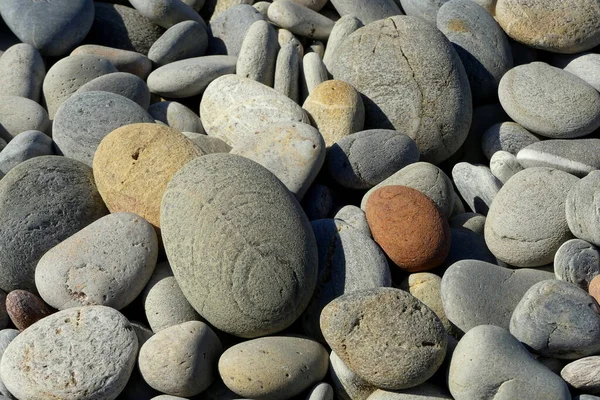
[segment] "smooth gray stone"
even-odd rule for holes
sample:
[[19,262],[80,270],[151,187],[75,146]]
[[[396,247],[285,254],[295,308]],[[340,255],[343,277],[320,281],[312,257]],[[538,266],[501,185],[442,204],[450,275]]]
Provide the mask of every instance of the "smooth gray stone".
[[573,74],[585,81],[596,89],[600,91],[600,73],[598,72],[600,67],[600,54],[594,53],[586,52],[573,55],[555,55],[553,59],[553,65]]
[[77,47],[70,55],[86,54],[99,56],[105,58],[112,63],[119,72],[125,72],[133,74],[145,80],[151,71],[152,69],[152,61],[142,54],[132,51],[118,49],[104,46],[88,44]]
[[116,72],[101,76],[90,81],[81,86],[75,93],[80,93],[94,91],[104,91],[120,95],[134,101],[144,109],[149,109],[151,95],[148,87],[144,81],[136,75],[123,72]]
[[[20,331],[15,329],[2,329],[0,332],[0,359],[1,359],[5,351],[8,346],[20,333]],[[2,396],[0,399],[2,398],[6,399],[15,400],[15,397],[8,391],[0,376],[0,393]]]
[[151,224],[136,214],[125,212],[117,212],[99,219],[57,245],[44,254],[37,264],[35,272],[36,287],[43,300],[52,307],[61,310],[77,306],[104,305],[120,310],[132,302],[143,290],[153,273],[158,258],[158,239]]
[[294,44],[287,44],[282,46],[278,53],[274,78],[274,89],[297,103],[300,101],[300,95],[299,84],[300,72],[302,63],[301,56],[297,48]]
[[422,160],[438,164],[454,154],[464,142],[468,134],[472,115],[471,91],[465,71],[455,50],[440,31],[420,18],[405,16],[397,16],[377,21],[355,31],[338,48],[331,70],[334,79],[346,81],[362,94],[365,107],[365,129],[395,129],[413,138],[419,148]]
[[219,153],[228,153],[231,151],[231,147],[221,140],[220,139],[203,134],[192,132],[181,132],[195,144],[197,148],[201,150],[204,154]]
[[51,1],[25,0],[3,0],[0,4],[0,15],[9,28],[22,42],[30,44],[39,50],[42,55],[49,56],[63,56],[71,50],[85,38],[91,28],[94,17],[94,4],[92,0],[55,0]]
[[452,397],[449,396],[446,391],[429,383],[425,383],[413,388],[396,392],[391,392],[379,389],[372,393],[367,400],[452,400]]
[[600,397],[592,395],[585,394],[581,394],[583,395],[580,395],[573,397],[573,400],[600,400]]
[[260,21],[255,22],[251,25],[247,32],[241,47],[236,66],[236,74],[254,80],[270,87],[274,86],[275,71],[277,58],[280,47],[278,41],[278,35],[274,28],[266,21]]
[[590,243],[580,239],[573,239],[564,243],[558,250],[554,259],[554,271],[557,279],[572,283],[587,291],[590,282],[596,275],[600,275],[600,250],[595,246]]
[[49,136],[42,132],[34,130],[30,130],[21,133],[14,138],[5,148],[0,151],[0,173],[7,174],[13,168],[19,164],[29,159],[40,156],[50,155],[54,155],[53,142]]
[[190,321],[201,320],[200,316],[189,303],[183,294],[173,275],[172,271],[168,262],[162,262],[157,264],[153,274],[150,280],[146,286],[141,296],[142,301],[144,305],[145,314],[152,331],[156,333],[169,327]]
[[44,62],[39,52],[32,45],[21,43],[12,46],[6,50],[0,59],[0,85],[3,89],[1,94],[12,96],[25,97],[37,102],[40,102],[40,97],[42,85],[46,72]]
[[324,382],[318,384],[310,390],[307,396],[306,395],[306,400],[334,400],[334,392],[332,386],[329,384]]
[[402,12],[394,0],[375,0],[365,1],[343,0],[332,0],[331,3],[342,17],[349,15],[355,16],[359,20],[365,25],[378,20],[397,15],[402,15]]
[[600,349],[600,313],[596,302],[587,292],[573,284],[558,280],[546,280],[536,284],[527,291],[515,309],[510,322],[510,331],[521,342],[531,348],[533,352],[542,356],[568,360],[573,360],[598,353]]
[[[353,15],[344,15],[337,21],[331,31],[323,57],[323,62],[330,72],[332,63],[335,59],[335,53],[339,47],[347,37],[355,31],[364,26],[363,22]],[[358,5],[360,8],[360,3],[353,3]]]
[[211,328],[206,324],[199,321],[190,321],[169,327],[155,334],[141,347],[138,362],[141,373],[144,379],[150,386],[159,391],[168,394],[187,397],[196,395],[207,389],[217,376],[215,367],[223,350],[220,340]]
[[498,192],[502,187],[502,182],[494,176],[489,168],[483,165],[474,165],[464,162],[455,165],[452,171],[452,176],[455,184],[460,194],[469,206],[471,211],[485,215],[487,215],[489,208]]
[[254,7],[262,14],[266,17],[267,17],[268,13],[268,9],[272,3],[268,1],[256,1],[252,6]]
[[45,79],[43,83],[43,94],[50,119],[54,120],[58,108],[74,93],[83,85],[88,82],[103,75],[118,72],[116,68],[105,58],[93,55],[85,54],[81,54],[64,58],[55,63],[48,71]]
[[524,148],[518,152],[517,159],[524,168],[539,167],[547,167],[559,169],[579,177],[583,177],[592,171],[600,169],[600,139],[571,139],[569,140],[547,140],[534,143]]
[[597,212],[598,208],[598,198],[597,193],[600,189],[600,171],[592,171],[571,188],[567,195],[565,207],[566,211],[566,219],[570,230],[576,238],[585,240],[597,246],[600,246],[600,216]]
[[109,92],[94,91],[75,94],[69,98],[57,111],[53,125],[53,139],[60,153],[66,156],[83,162],[91,166],[96,149],[104,137],[117,128],[134,123],[154,123],[154,119],[140,105],[125,97]]
[[484,236],[480,233],[476,233],[466,229],[451,229],[451,241],[450,250],[443,264],[443,265],[448,266],[463,260],[477,260],[493,264],[497,264],[497,261],[495,257],[487,247]]
[[517,267],[537,267],[551,263],[558,248],[567,240],[572,238],[565,211],[565,202],[569,192],[579,180],[577,177],[559,170],[548,168],[528,168],[518,173],[508,180],[496,195],[487,215],[485,230],[485,238],[489,248],[497,259]]
[[388,264],[385,255],[372,239],[353,229],[339,229],[333,219],[319,219],[311,223],[316,240],[319,258],[319,269],[316,288],[313,296],[302,317],[302,325],[306,334],[319,341],[324,341],[319,324],[321,312],[325,306],[333,300],[345,294],[360,290],[391,286],[392,281]]
[[442,278],[441,291],[443,306],[448,319],[461,331],[466,332],[479,325],[495,325],[508,330],[511,316],[515,308],[523,296],[531,286],[541,281],[553,278],[553,273],[532,269],[523,269],[513,270],[482,261],[470,260],[462,260],[452,265],[447,269]]
[[330,356],[330,375],[333,387],[338,398],[342,400],[366,400],[377,388],[358,376],[346,365],[344,363],[334,351],[331,351]]
[[431,377],[443,362],[447,347],[446,331],[435,313],[409,293],[393,288],[376,288],[348,293],[330,302],[323,310],[321,317],[321,330],[326,341],[350,369],[363,379],[380,388],[393,390],[410,388],[423,383]]
[[415,163],[419,160],[419,151],[415,142],[409,137],[397,131],[389,130],[367,130],[345,136],[330,148],[327,154],[326,164],[331,177],[342,186],[352,189],[369,189],[385,180],[398,171],[410,164]]
[[250,5],[246,4],[240,4],[229,8],[219,14],[210,21],[209,30],[209,43],[208,54],[238,56],[247,31],[254,22],[267,19],[259,11]]
[[458,229],[463,228],[479,234],[484,234],[485,219],[486,220],[485,216],[477,213],[467,212],[468,213],[459,214],[453,217],[449,220],[450,228]]
[[468,76],[474,103],[483,103],[496,97],[498,85],[502,77],[513,65],[511,49],[506,35],[490,13],[472,0],[451,0],[442,5],[437,14],[437,26],[452,43],[460,58]]
[[0,138],[0,151],[1,151],[6,147],[7,143],[4,139]]
[[451,216],[454,205],[454,191],[452,182],[443,171],[434,165],[426,162],[416,162],[405,167],[371,189],[363,196],[361,203],[361,209],[365,210],[366,203],[371,194],[376,190],[384,186],[397,185],[407,186],[420,191],[431,199],[438,207],[443,215],[447,218]]
[[81,162],[64,157],[50,156],[41,156],[26,161],[13,168],[0,182],[0,264],[4,270],[0,277],[0,289],[7,291],[18,289],[35,291],[34,272],[37,263],[44,253],[59,243],[108,213],[95,185],[91,168]]
[[198,157],[179,170],[167,187],[161,206],[161,229],[164,245],[176,279],[189,302],[209,322],[218,329],[241,337],[250,338],[275,333],[291,325],[305,309],[316,285],[318,257],[314,235],[307,219],[293,195],[273,174],[255,162],[236,155],[217,153]]
[[578,77],[562,70],[541,62],[534,62],[529,64],[515,67],[504,75],[500,83],[498,93],[500,102],[507,113],[512,119],[530,131],[552,139],[564,139],[580,137],[591,133],[600,127],[600,94],[594,88]]
[[535,400],[570,400],[571,396],[567,386],[562,379],[533,358],[526,348],[506,330],[496,326],[482,325],[474,328],[465,334],[456,347],[450,365],[448,379],[450,392],[455,400],[491,399],[498,400],[530,399]]
[[[146,55],[154,42],[164,33],[164,29],[152,23],[135,9],[116,4],[110,4],[99,2],[94,2],[95,8],[95,14],[94,21],[86,40],[88,43],[137,52]],[[106,32],[111,32],[107,36]]]
[[278,26],[300,36],[320,40],[327,40],[335,23],[332,20],[321,14],[292,0],[275,0],[268,9],[268,19]]
[[205,25],[199,23],[195,21],[188,20],[178,23],[170,28],[153,44],[148,53],[148,58],[153,61],[156,65],[161,66],[184,59],[199,57],[204,55],[208,46],[208,36]]
[[492,156],[490,160],[490,169],[493,175],[497,178],[504,184],[513,176],[524,169],[517,159],[516,156],[506,151],[496,151]]
[[205,56],[176,61],[158,68],[149,75],[147,82],[151,92],[158,94],[165,97],[176,98],[184,98],[194,96],[202,93],[212,81],[221,76],[235,73],[237,58],[229,56]]
[[321,58],[317,53],[309,52],[303,58],[302,63],[301,80],[302,104],[306,99],[314,90],[318,86],[329,79],[329,75],[327,69],[323,63]]
[[334,217],[335,220],[341,221],[355,229],[368,237],[372,237],[371,233],[370,228],[366,219],[366,216],[364,211],[358,207],[351,205],[347,205],[338,210]]
[[46,110],[40,105],[34,101],[27,98],[12,96],[0,96],[0,138],[7,142],[9,142],[20,133],[31,130],[35,130],[47,133],[50,131],[51,124]]
[[154,119],[164,123],[169,126],[181,132],[194,132],[202,134],[205,134],[202,122],[197,114],[187,107],[180,103],[172,101],[162,101],[153,104],[148,108],[148,112]]
[[481,146],[486,158],[491,159],[494,153],[498,151],[506,151],[516,156],[519,151],[528,146],[539,141],[537,137],[518,124],[511,122],[502,122],[493,125],[484,132],[482,138]]
[[328,217],[333,207],[333,193],[327,186],[320,184],[314,184],[309,188],[302,201],[303,210],[310,221],[326,218]]
[[566,365],[560,372],[561,377],[572,387],[579,391],[594,394],[600,394],[600,356],[590,356],[572,362]]
[[449,0],[398,0],[404,11],[407,15],[421,18],[426,21],[435,26],[438,12],[441,6]]
[[135,365],[138,348],[138,341],[130,323],[122,314],[112,308],[101,306],[88,306],[67,309],[46,317],[31,326],[16,337],[5,351],[1,361],[2,378],[9,391],[18,399],[75,398],[83,400],[101,399],[115,399],[125,387]]
[[201,16],[191,7],[182,1],[176,0],[129,0],[129,3],[143,16],[155,24],[167,29],[181,22],[191,20],[203,25],[206,25]]

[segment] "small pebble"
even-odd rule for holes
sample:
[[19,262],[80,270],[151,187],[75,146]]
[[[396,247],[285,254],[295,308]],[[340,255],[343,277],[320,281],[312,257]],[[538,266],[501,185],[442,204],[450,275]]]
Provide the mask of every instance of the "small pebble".
[[53,141],[49,136],[42,132],[35,130],[28,130],[17,135],[4,149],[0,150],[0,173],[7,174],[10,170],[26,160],[36,157],[54,154]]
[[148,53],[148,58],[158,66],[162,66],[177,61],[185,59],[199,57],[204,55],[208,46],[208,37],[205,25],[193,20],[186,20],[176,24],[171,27],[153,44]]
[[579,391],[586,392],[592,394],[600,394],[600,356],[592,356],[579,359],[568,364],[561,370],[560,375],[569,385]]
[[181,22],[191,20],[199,23],[205,25],[204,21],[197,12],[183,1],[175,0],[129,0],[130,4],[143,16],[155,24],[167,29]]
[[35,47],[25,43],[13,45],[4,52],[0,61],[0,85],[3,89],[2,94],[6,96],[15,96],[28,98],[38,103],[40,99],[42,85],[46,72],[45,66],[42,57]]
[[148,112],[154,119],[164,123],[170,127],[181,132],[194,132],[196,133],[205,134],[205,132],[201,121],[197,114],[182,104],[174,101],[162,101],[153,104],[148,108]]
[[24,97],[8,96],[0,96],[0,136],[4,141],[9,142],[20,133],[31,130],[40,131],[46,133],[50,132],[51,125],[48,114],[44,108],[34,101]]
[[497,178],[504,184],[513,176],[524,169],[518,160],[516,156],[506,151],[496,151],[492,156],[490,160],[490,169],[493,175]]
[[513,122],[501,122],[491,126],[483,133],[481,146],[486,158],[491,159],[494,154],[499,151],[506,151],[516,156],[519,151],[530,145],[540,141],[537,137],[518,124]]
[[273,23],[298,35],[314,39],[323,40],[327,40],[335,22],[311,9],[291,0],[275,0],[268,9],[268,17]]
[[115,48],[97,45],[83,45],[76,48],[70,55],[78,55],[85,54],[98,56],[106,59],[119,71],[133,74],[145,80],[151,71],[152,69],[152,62],[144,55],[133,51],[123,50]]
[[454,216],[449,220],[449,224],[450,228],[456,229],[460,228],[467,229],[475,233],[484,234],[485,219],[486,220],[485,216],[477,213],[468,212]]
[[331,351],[330,356],[330,375],[333,387],[336,393],[340,399],[347,400],[357,399],[360,400],[366,400],[377,388],[355,374],[339,357],[334,351]]
[[554,271],[557,279],[572,283],[587,291],[590,283],[595,276],[600,275],[600,250],[595,246],[581,239],[571,239],[563,244],[558,250],[554,259]]
[[494,176],[489,168],[483,165],[474,165],[464,162],[455,165],[452,171],[452,176],[455,184],[462,197],[470,207],[471,211],[485,215],[487,215],[489,208],[498,192],[502,187],[502,182]]
[[133,74],[120,72],[113,73],[101,76],[81,86],[75,93],[80,93],[94,91],[102,91],[109,92],[123,96],[135,102],[145,110],[149,108],[151,95],[148,87],[142,79]]
[[6,307],[8,315],[15,326],[21,331],[25,330],[31,325],[53,313],[55,311],[50,307],[41,299],[33,293],[23,290],[14,290],[9,293],[6,298]]

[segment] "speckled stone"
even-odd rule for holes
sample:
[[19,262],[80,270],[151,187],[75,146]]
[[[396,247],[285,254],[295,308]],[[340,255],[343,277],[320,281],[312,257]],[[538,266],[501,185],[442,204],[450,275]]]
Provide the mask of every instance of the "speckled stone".
[[292,0],[277,0],[272,3],[268,10],[268,17],[270,21],[283,28],[297,35],[313,39],[323,40],[327,40],[334,25],[334,21],[319,13]]
[[152,104],[148,109],[149,114],[156,120],[162,122],[172,128],[182,132],[194,132],[196,133],[205,134],[202,122],[196,113],[182,104],[174,101],[162,101],[157,103]]
[[30,292],[23,290],[13,290],[6,296],[6,309],[11,321],[21,332],[34,323],[51,314],[55,311],[49,306],[38,296]]
[[560,375],[570,386],[579,391],[594,394],[600,394],[600,356],[590,356],[572,362],[568,364],[561,370]]
[[330,356],[330,376],[335,392],[339,399],[346,400],[366,400],[377,388],[355,374],[339,357],[334,351],[331,351]]
[[6,50],[0,59],[0,85],[3,89],[1,94],[12,96],[25,97],[39,103],[42,85],[46,72],[44,62],[39,52],[32,45],[21,43],[12,46]]
[[256,22],[251,25],[247,32],[241,47],[236,66],[236,74],[256,81],[273,88],[277,56],[280,48],[278,42],[278,35],[274,28],[267,22],[262,20]]
[[422,302],[432,310],[440,320],[447,331],[451,332],[453,328],[445,313],[443,306],[441,294],[441,284],[442,278],[437,275],[430,273],[412,273],[401,283],[400,288],[408,292]]
[[175,0],[129,0],[129,2],[140,14],[151,22],[166,29],[170,28],[178,23],[190,20],[205,25],[205,23],[201,16],[191,7],[183,1]]
[[277,56],[275,73],[274,78],[274,84],[273,88],[278,92],[296,102],[298,102],[300,97],[300,89],[299,84],[301,65],[301,55],[296,45],[289,43],[281,46],[281,48]]
[[122,72],[116,72],[101,76],[90,81],[81,86],[75,93],[80,93],[94,91],[104,91],[120,95],[133,101],[145,110],[149,108],[151,96],[149,89],[144,80],[133,74]]
[[32,100],[26,98],[13,96],[0,96],[0,138],[7,142],[9,142],[16,136],[23,132],[31,130],[36,130],[46,133],[50,131],[51,124],[46,110],[40,105]]
[[248,4],[241,4],[239,3],[228,8],[222,12],[216,13],[214,17],[210,20],[209,31],[209,43],[208,54],[238,56],[245,36],[247,31],[254,22],[267,19],[256,9]]
[[559,169],[579,177],[583,177],[595,170],[600,169],[600,139],[572,139],[568,140],[547,140],[531,144],[518,152],[517,159],[524,168],[539,167],[547,167]]
[[364,25],[358,18],[353,15],[345,15],[340,18],[335,24],[329,36],[323,57],[323,62],[330,72],[331,64],[335,59],[335,52],[347,37],[356,30],[364,26]]
[[600,65],[600,54],[585,52],[587,53],[578,54],[571,56],[558,56],[553,59],[553,65],[563,69],[579,77],[595,88],[600,91],[600,73],[598,72]]
[[598,224],[600,217],[597,212],[597,193],[600,189],[600,171],[593,171],[572,186],[568,192],[565,206],[567,223],[570,230],[576,238],[585,240],[600,247],[600,227]]
[[557,279],[572,283],[587,291],[590,283],[595,276],[600,275],[600,250],[595,246],[590,243],[580,239],[572,239],[564,243],[558,250],[554,258],[554,271]]
[[153,44],[148,53],[148,58],[154,62],[157,66],[162,66],[169,63],[189,58],[199,57],[204,55],[208,46],[208,37],[205,24],[191,20],[185,20],[174,25],[170,28]]
[[502,182],[492,174],[491,170],[486,165],[474,165],[466,162],[462,162],[455,165],[452,171],[452,176],[455,184],[461,196],[469,206],[471,211],[485,215],[487,215],[489,208],[498,192],[502,186]]
[[152,61],[142,54],[132,51],[97,45],[90,45],[78,46],[70,55],[78,55],[85,54],[97,56],[104,58],[113,64],[118,71],[130,73],[135,75],[145,80],[152,69]]
[[506,151],[516,156],[519,151],[528,146],[539,141],[537,137],[518,124],[513,122],[503,122],[492,125],[484,132],[482,138],[481,146],[486,158],[491,159],[494,153],[498,151]]

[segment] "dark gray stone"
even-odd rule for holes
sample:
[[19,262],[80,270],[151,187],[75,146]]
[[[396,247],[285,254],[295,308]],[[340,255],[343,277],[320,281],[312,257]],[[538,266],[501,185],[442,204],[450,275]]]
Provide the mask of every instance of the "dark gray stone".
[[52,139],[44,133],[39,131],[32,130],[19,133],[5,148],[0,151],[0,173],[7,174],[13,168],[19,164],[29,159],[40,156],[50,155],[54,155],[53,143]]
[[587,291],[590,282],[595,276],[600,274],[600,250],[595,246],[585,240],[577,239],[573,239],[564,243],[558,250],[554,259],[554,271],[557,279],[572,283]]
[[568,140],[547,140],[533,143],[519,151],[517,155],[517,159],[524,168],[539,167],[547,167],[559,169],[567,172],[579,177],[583,177],[592,171],[600,169],[600,139],[572,139]]
[[245,36],[247,31],[254,22],[267,19],[257,9],[247,4],[240,4],[229,8],[215,16],[210,22],[209,29],[209,43],[208,54],[228,55],[237,57],[240,51]]
[[306,214],[310,221],[326,218],[328,217],[333,207],[333,193],[327,186],[320,184],[315,184],[309,188],[302,201],[302,206]]
[[148,53],[148,58],[153,61],[156,65],[161,66],[176,61],[189,58],[199,57],[204,55],[208,46],[208,37],[205,25],[199,23],[195,21],[183,21],[171,27],[153,44]]
[[142,79],[133,74],[122,72],[116,72],[101,76],[85,84],[78,89],[75,93],[80,93],[94,91],[104,91],[120,95],[129,99],[137,103],[144,109],[148,109],[150,102],[150,92],[148,87]]

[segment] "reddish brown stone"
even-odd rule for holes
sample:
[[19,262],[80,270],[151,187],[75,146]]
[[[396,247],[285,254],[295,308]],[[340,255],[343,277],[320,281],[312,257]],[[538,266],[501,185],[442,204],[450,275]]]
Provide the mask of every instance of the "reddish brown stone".
[[599,304],[600,302],[600,275],[596,275],[590,282],[589,286],[588,287],[588,292]]
[[14,290],[9,293],[6,298],[6,308],[9,316],[14,325],[20,330],[22,331],[34,323],[47,316],[55,312],[52,308],[45,303],[41,298],[34,294],[24,290]]
[[366,217],[374,239],[382,248],[391,260],[401,268],[410,272],[417,272],[429,270],[441,264],[447,256],[450,248],[450,229],[447,221],[440,213],[434,202],[417,190],[403,186],[386,186],[375,191],[369,198],[366,205]]

